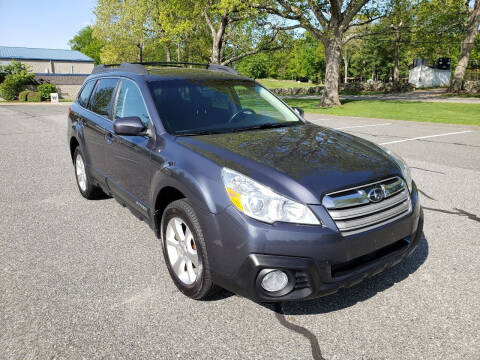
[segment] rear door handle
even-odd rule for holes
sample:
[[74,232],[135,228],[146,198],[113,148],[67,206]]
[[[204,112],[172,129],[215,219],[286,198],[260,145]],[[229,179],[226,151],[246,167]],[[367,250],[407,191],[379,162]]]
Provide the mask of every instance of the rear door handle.
[[113,133],[107,132],[105,135],[105,141],[109,144],[111,144],[113,142],[114,138],[112,134]]

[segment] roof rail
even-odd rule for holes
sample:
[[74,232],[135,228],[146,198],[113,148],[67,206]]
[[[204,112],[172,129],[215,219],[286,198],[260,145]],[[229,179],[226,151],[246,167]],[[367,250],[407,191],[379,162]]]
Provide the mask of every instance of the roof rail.
[[184,62],[137,62],[127,63],[125,62],[121,64],[115,64],[99,65],[94,67],[91,74],[96,74],[108,72],[119,71],[123,71],[132,72],[141,75],[148,75],[148,72],[145,68],[145,66],[154,66],[177,67],[184,67],[193,66],[202,67],[208,70],[223,72],[236,75],[240,75],[237,71],[232,68],[228,66],[215,64],[196,63]]
[[92,69],[92,74],[96,74],[108,72],[118,71],[122,71],[131,72],[141,75],[148,75],[148,73],[144,67],[144,66],[138,64],[132,63],[127,63],[125,62],[121,64],[111,64],[101,65],[95,66],[93,70]]

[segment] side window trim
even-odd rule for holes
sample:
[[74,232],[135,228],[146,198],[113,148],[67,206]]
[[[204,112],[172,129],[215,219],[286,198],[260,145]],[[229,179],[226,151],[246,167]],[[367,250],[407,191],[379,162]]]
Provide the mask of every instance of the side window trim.
[[99,79],[95,79],[96,82],[89,97],[88,101],[86,105],[86,108],[96,114],[91,108],[91,103],[92,97],[95,93],[99,84]]
[[114,112],[116,105],[118,94],[122,80],[120,77],[113,77],[118,80],[116,86],[112,95],[112,99],[110,105],[109,104],[108,117],[107,117],[113,124],[114,118]]

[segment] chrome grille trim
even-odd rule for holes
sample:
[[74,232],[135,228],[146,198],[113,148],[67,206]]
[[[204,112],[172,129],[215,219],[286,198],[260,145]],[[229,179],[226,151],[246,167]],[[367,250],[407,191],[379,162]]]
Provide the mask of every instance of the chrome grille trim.
[[[409,191],[403,179],[399,177],[394,177],[380,181],[327,194],[322,200],[322,204],[327,210],[337,226],[342,235],[347,236],[352,235],[376,228],[397,220],[411,212],[411,203]],[[373,187],[382,189],[385,197],[382,201],[376,202],[371,202],[367,194]]]
[[342,220],[336,221],[337,227],[342,231],[347,231],[371,225],[385,220],[398,215],[409,210],[409,203],[407,199],[399,205],[392,208],[388,210],[379,212],[372,215],[363,217],[346,220]]
[[408,198],[408,190],[403,190],[402,192],[397,194],[378,203],[371,203],[368,205],[353,208],[342,210],[330,210],[329,212],[331,216],[334,220],[341,220],[350,218],[355,217],[363,216],[377,212],[398,204],[407,200]]

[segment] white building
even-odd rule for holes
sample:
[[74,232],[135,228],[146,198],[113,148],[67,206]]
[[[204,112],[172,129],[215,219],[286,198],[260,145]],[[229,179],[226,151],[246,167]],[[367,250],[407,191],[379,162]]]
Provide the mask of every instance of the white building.
[[432,68],[428,66],[424,65],[419,65],[409,71],[409,83],[413,85],[418,88],[423,87],[429,87],[448,86],[450,83],[451,71]]

